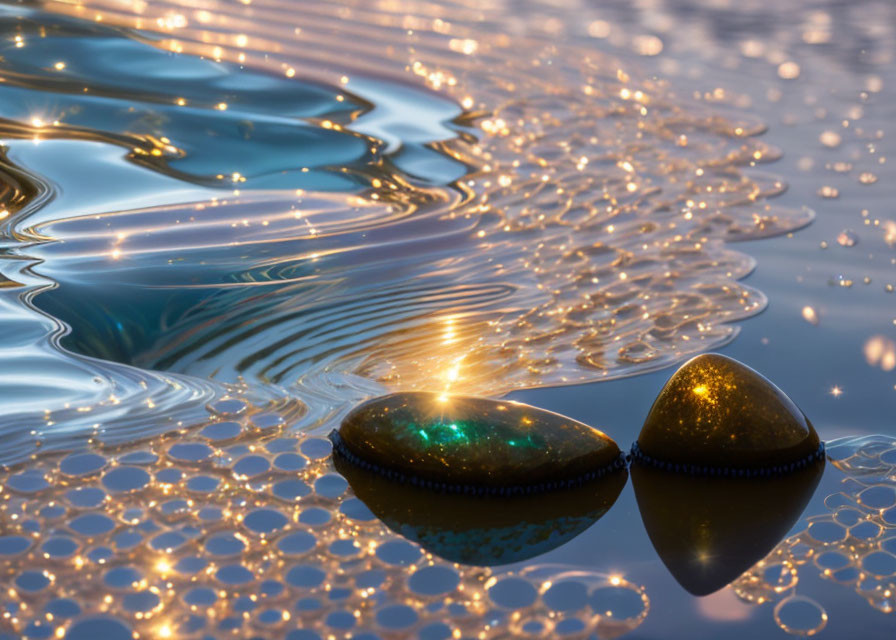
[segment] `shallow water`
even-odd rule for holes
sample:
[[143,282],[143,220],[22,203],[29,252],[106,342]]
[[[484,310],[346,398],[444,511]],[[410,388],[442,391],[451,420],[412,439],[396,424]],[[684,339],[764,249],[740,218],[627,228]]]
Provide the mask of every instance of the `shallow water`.
[[[533,584],[541,599],[516,609],[489,595],[492,570],[453,566],[425,554],[394,571],[375,558],[380,544],[404,544],[348,495],[311,491],[319,475],[339,483],[328,462],[302,459],[303,495],[278,496],[277,487],[298,470],[277,467],[276,456],[332,428],[357,401],[394,389],[428,389],[517,398],[598,425],[627,447],[674,362],[720,347],[776,381],[812,419],[823,438],[893,433],[896,224],[886,206],[894,186],[886,179],[892,99],[893,11],[887,4],[822,2],[776,7],[747,3],[568,4],[254,3],[52,3],[3,6],[1,132],[5,142],[2,286],[1,460],[11,467],[4,489],[4,534],[29,542],[3,562],[13,587],[4,617],[14,633],[84,635],[76,620],[105,610],[142,634],[258,633],[278,637],[297,627],[337,635],[362,629],[384,636],[442,637],[444,621],[460,635],[544,633],[530,618],[575,635],[658,637],[807,633],[823,622],[831,638],[858,627],[866,637],[884,637],[892,627],[892,508],[862,502],[866,484],[893,491],[887,438],[843,444],[880,459],[872,475],[831,464],[802,518],[772,556],[722,591],[701,600],[686,593],[658,563],[629,486],[601,521],[552,551],[493,575]],[[293,554],[275,546],[294,530],[317,537],[306,563],[324,574],[313,586],[289,580]],[[547,582],[569,581],[618,603],[557,612]],[[206,499],[177,468],[228,483],[215,524],[202,519]],[[815,522],[847,515],[878,529],[806,543]],[[68,474],[51,452],[89,446],[103,453],[84,474]],[[453,587],[436,593],[417,593],[406,578],[432,562]],[[122,492],[108,485],[110,472],[145,467],[142,483]],[[41,607],[59,595],[79,603],[77,616],[47,616]],[[217,559],[208,542],[233,529],[243,547]],[[272,509],[261,519],[287,520],[262,536],[244,523],[254,509]],[[230,424],[236,433],[189,447],[207,425]],[[203,557],[197,572],[157,571],[177,563],[180,554]],[[42,546],[61,536],[77,550],[57,557]],[[825,575],[821,548],[844,555],[835,572]],[[101,513],[95,533],[72,524],[81,513]],[[369,588],[353,582],[361,569],[384,572]],[[70,501],[75,488],[101,491],[89,505]],[[354,540],[361,558],[331,550],[338,539]],[[135,446],[155,453],[140,464],[121,459]],[[110,584],[109,567],[136,572],[133,580]],[[187,618],[208,608],[217,622],[201,627]],[[189,600],[192,587],[210,590],[215,603]],[[182,543],[152,546],[162,528]],[[248,475],[233,467],[246,458],[263,470]],[[302,614],[296,601],[322,600]]]

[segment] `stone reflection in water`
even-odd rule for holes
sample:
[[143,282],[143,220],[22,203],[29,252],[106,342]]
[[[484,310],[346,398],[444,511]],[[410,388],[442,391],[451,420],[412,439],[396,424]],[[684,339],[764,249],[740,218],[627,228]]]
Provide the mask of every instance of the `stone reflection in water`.
[[[216,403],[210,422],[177,434],[121,448],[41,456],[22,467],[3,472],[0,481],[0,576],[7,587],[0,596],[0,638],[199,638],[237,635],[302,640],[367,633],[370,638],[451,637],[506,638],[561,633],[569,637],[614,637],[641,624],[649,604],[643,589],[620,578],[554,566],[531,567],[517,574],[442,562],[421,546],[397,536],[379,522],[332,467],[328,440],[290,433],[278,415],[235,398]],[[564,589],[580,595],[573,602],[563,596]]]
[[853,591],[875,609],[888,614],[893,612],[896,605],[896,438],[880,435],[844,439],[828,442],[828,455],[834,466],[845,474],[838,490],[824,500],[828,512],[809,517],[805,528],[784,540],[765,558],[733,583],[734,590],[745,601],[759,603],[778,601],[774,610],[775,619],[781,628],[796,635],[811,635],[826,626],[828,615],[822,604],[795,594],[800,578],[813,573]]
[[479,565],[500,565],[533,557],[569,541],[596,521],[613,505],[626,481],[625,460],[614,441],[601,432],[567,417],[516,402],[435,393],[407,392],[376,398],[352,410],[330,437],[336,447],[336,468],[348,479],[357,496],[391,529],[421,544],[427,550],[450,561]]
[[399,482],[365,470],[337,455],[335,462],[337,470],[347,478],[354,493],[384,524],[397,533],[420,544],[426,551],[452,562],[476,565],[502,565],[534,557],[566,543],[587,529],[613,506],[627,480],[628,472],[621,470],[573,488],[510,497],[472,496],[453,493],[442,493]]
[[751,478],[718,477],[710,478],[673,473],[635,462],[631,467],[632,480],[640,512],[649,537],[661,560],[680,584],[690,593],[700,596],[715,592],[730,583],[769,553],[787,533],[805,509],[822,475],[824,463],[820,462],[790,474],[773,477]]

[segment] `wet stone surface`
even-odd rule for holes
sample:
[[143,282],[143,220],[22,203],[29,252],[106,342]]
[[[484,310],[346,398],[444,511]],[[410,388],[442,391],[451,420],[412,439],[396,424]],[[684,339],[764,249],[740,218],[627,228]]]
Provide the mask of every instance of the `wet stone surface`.
[[815,429],[799,409],[783,392],[762,376],[745,365],[720,354],[703,354],[685,363],[666,383],[650,410],[633,451],[639,459],[664,468],[708,475],[735,469],[755,471],[766,469],[784,473],[822,457],[823,449]]
[[372,400],[353,410],[331,436],[340,455],[368,470],[449,491],[461,491],[465,486],[492,491],[504,487],[518,488],[539,487],[543,490],[601,476],[623,465],[618,445],[603,432],[563,416],[520,403],[434,393],[413,392],[393,394]]

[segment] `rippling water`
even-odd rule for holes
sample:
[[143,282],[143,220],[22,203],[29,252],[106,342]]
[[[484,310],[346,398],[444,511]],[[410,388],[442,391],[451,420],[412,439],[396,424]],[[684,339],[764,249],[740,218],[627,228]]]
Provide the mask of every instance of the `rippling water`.
[[[104,581],[106,562],[147,574],[152,567],[117,546],[123,527],[154,529],[160,493],[200,501],[185,476],[160,480],[161,467],[212,463],[178,458],[160,436],[230,421],[219,403],[244,402],[250,415],[273,415],[286,440],[325,432],[359,400],[396,388],[490,394],[622,378],[654,371],[728,342],[777,294],[794,319],[768,328],[769,313],[749,322],[783,350],[773,359],[749,341],[736,342],[786,381],[815,379],[789,367],[785,343],[831,354],[851,372],[831,386],[861,377],[834,344],[803,335],[821,322],[862,336],[865,358],[882,372],[866,386],[875,417],[892,405],[892,322],[892,254],[896,225],[875,209],[888,195],[885,128],[892,114],[893,11],[884,3],[809,2],[797,7],[686,3],[432,3],[144,2],[10,3],[0,7],[0,134],[3,138],[0,285],[2,311],[0,459],[16,472],[37,451],[103,446],[103,464],[85,475],[112,527],[94,535],[71,527],[82,506],[72,503],[54,518],[36,514],[64,497],[49,485],[78,486],[48,457],[0,496],[25,522],[4,521],[37,555],[44,538],[63,526],[78,549],[60,560],[67,570],[99,564],[90,580]],[[273,489],[292,469],[267,468],[256,480],[229,467],[257,449],[269,467],[276,454],[262,428],[208,444],[216,477],[232,482],[227,528],[271,500],[301,529],[304,510],[342,508],[327,494],[296,506]],[[141,608],[119,603],[105,607],[151,635],[195,606],[163,572]],[[151,437],[146,482],[126,497],[101,489],[100,470],[131,467],[124,444]],[[284,559],[255,553],[253,541],[241,567],[253,575],[217,604],[222,621],[271,565],[287,571]],[[582,619],[589,632],[610,638],[645,621],[650,589],[630,582],[636,605],[618,624],[603,617]],[[377,606],[409,606],[415,623],[381,633],[406,634],[425,627],[420,594],[408,596],[395,576]],[[642,545],[616,567],[590,567],[579,577],[589,593],[637,564],[650,547]],[[783,244],[816,216],[823,218],[792,242],[819,228],[826,248],[864,252],[823,256]],[[198,518],[179,533],[204,549],[214,534],[188,504],[160,519]],[[823,306],[790,281],[835,291],[874,290]],[[325,544],[368,526],[340,520],[323,527]],[[507,629],[522,618],[494,624],[480,605],[467,629]],[[572,568],[519,568],[535,586]],[[557,624],[544,586],[531,616]],[[854,423],[819,424],[823,436],[864,431]],[[458,579],[482,593],[491,574],[471,572]],[[331,575],[342,567],[326,553],[312,563]],[[848,202],[852,218],[830,216],[831,202]],[[285,618],[270,614],[275,635],[286,634]],[[17,633],[35,621],[15,609]],[[800,629],[776,608],[779,629]],[[331,472],[322,461],[305,481]],[[733,243],[777,236],[777,244]],[[811,416],[816,401],[796,397]],[[376,541],[394,535],[376,524]],[[591,421],[611,420],[612,406]],[[626,400],[640,392],[618,386]]]
[[[676,96],[665,82],[635,76],[610,56],[571,46],[560,52],[543,34],[528,37],[532,58],[517,58],[499,25],[480,25],[479,40],[447,36],[473,28],[461,6],[451,32],[402,13],[349,11],[344,30],[370,28],[363,42],[345,52],[360,68],[327,84],[298,80],[297,67],[324,78],[339,56],[322,65],[318,32],[333,24],[332,10],[311,5],[288,17],[308,46],[302,50],[286,41],[274,49],[293,65],[273,73],[269,39],[237,29],[262,30],[288,8],[273,4],[244,19],[222,11],[191,20],[156,7],[133,5],[135,13],[162,12],[153,28],[178,34],[177,42],[106,26],[101,12],[93,23],[26,10],[8,10],[7,29],[17,34],[5,45],[7,136],[32,140],[29,147],[12,142],[10,155],[51,175],[31,178],[31,198],[10,221],[9,231],[30,275],[54,286],[27,299],[55,322],[18,307],[22,323],[42,323],[50,343],[105,363],[71,357],[48,345],[34,355],[55,363],[59,388],[83,387],[66,404],[88,404],[110,439],[132,433],[131,416],[112,427],[105,413],[111,400],[116,415],[148,401],[176,412],[214,392],[208,381],[245,384],[276,395],[295,385],[330,385],[322,374],[357,375],[392,388],[441,388],[489,394],[522,387],[617,377],[658,368],[731,339],[737,321],[763,309],[763,295],[736,282],[753,268],[752,260],[722,243],[788,231],[808,223],[811,211],[776,207],[768,200],[785,189],[780,179],[746,170],[778,153],[755,137],[763,125]],[[443,95],[406,84],[389,35],[405,39],[410,69]],[[15,391],[55,414],[45,380]],[[365,49],[381,50],[376,79],[357,57]],[[146,18],[112,14],[112,22],[145,29]],[[209,30],[219,21],[235,34],[213,39]],[[48,155],[76,164],[52,171]],[[107,369],[106,360],[139,367]],[[161,376],[146,370],[160,370],[192,377]],[[55,6],[78,14],[84,7]]]

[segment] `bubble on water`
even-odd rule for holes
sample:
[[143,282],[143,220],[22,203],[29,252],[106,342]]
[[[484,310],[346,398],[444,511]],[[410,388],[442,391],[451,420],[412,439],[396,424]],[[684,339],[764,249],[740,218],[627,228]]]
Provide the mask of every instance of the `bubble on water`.
[[803,596],[791,596],[779,602],[774,609],[774,617],[780,628],[791,635],[810,636],[819,632],[826,626],[828,617],[824,609],[816,602],[810,598]]
[[377,624],[381,627],[388,630],[406,630],[418,623],[419,617],[415,610],[409,606],[405,605],[388,605],[381,608],[376,612],[375,617]]
[[119,493],[136,491],[145,488],[151,480],[150,476],[144,469],[137,467],[123,466],[112,469],[102,476],[102,484],[110,491],[114,493]]
[[837,274],[829,278],[828,285],[833,287],[837,286],[845,288],[849,288],[853,286],[854,282],[851,278],[843,274]]
[[269,413],[262,413],[252,416],[250,424],[256,429],[265,430],[275,428],[283,425],[284,419],[280,414],[267,412]]
[[192,607],[210,607],[216,602],[217,596],[216,591],[208,587],[196,587],[187,591],[181,596],[184,603]]
[[115,618],[105,617],[91,617],[75,623],[64,636],[65,640],[95,640],[100,637],[106,640],[133,640],[133,632],[124,622]]
[[288,518],[281,512],[273,509],[265,508],[259,508],[247,513],[243,519],[242,525],[255,534],[269,535],[282,528],[289,522]]
[[309,532],[303,531],[297,531],[280,538],[276,544],[279,551],[288,556],[295,556],[304,554],[313,549],[317,544],[317,538]]
[[282,500],[291,501],[295,501],[311,493],[311,489],[304,480],[296,479],[287,479],[274,483],[271,488],[272,495]]
[[861,564],[863,570],[874,576],[881,578],[893,578],[896,574],[896,555],[886,551],[875,551],[863,557]]
[[107,498],[106,492],[97,487],[77,487],[66,492],[64,497],[68,503],[77,508],[92,508],[100,506]]
[[348,489],[348,483],[341,475],[333,473],[322,476],[315,481],[314,486],[314,490],[319,496],[329,498],[336,498],[342,495]]
[[247,405],[242,400],[235,398],[221,398],[208,405],[208,410],[220,416],[233,416],[238,415],[246,411]]
[[158,460],[158,456],[150,451],[139,450],[124,454],[118,458],[118,462],[127,465],[148,465],[153,464]]
[[115,529],[116,525],[115,521],[103,514],[97,513],[89,513],[78,516],[68,523],[68,527],[74,532],[86,538],[92,538],[110,532]]
[[71,454],[60,461],[59,467],[61,472],[66,475],[75,476],[89,475],[100,471],[106,466],[107,462],[106,458],[98,454],[90,453],[84,453],[80,454]]
[[807,531],[814,541],[824,544],[832,544],[840,542],[846,539],[847,535],[847,531],[845,527],[830,520],[824,519],[817,519],[809,523]]
[[42,471],[35,469],[31,469],[7,476],[4,487],[13,491],[24,494],[31,494],[39,492],[51,487],[45,475]]
[[408,580],[408,586],[412,592],[422,596],[433,596],[442,595],[454,591],[460,582],[460,577],[455,569],[447,566],[435,565],[418,569],[411,574]]
[[282,471],[298,471],[306,467],[309,461],[303,456],[293,453],[282,453],[273,460],[273,466]]
[[142,572],[136,568],[131,566],[123,566],[110,569],[103,574],[103,581],[106,586],[115,589],[128,589],[139,583],[143,576]]
[[377,519],[373,512],[362,501],[356,498],[351,498],[342,502],[339,509],[342,514],[355,523],[375,522]]
[[242,433],[242,424],[231,421],[223,421],[221,422],[213,422],[204,427],[199,433],[200,436],[210,441],[217,443],[235,439]]
[[815,556],[814,561],[815,565],[823,572],[829,572],[838,570],[848,566],[851,562],[850,557],[845,555],[839,551],[826,551]]
[[79,543],[74,539],[68,536],[59,536],[50,538],[43,543],[40,548],[46,558],[56,558],[63,559],[72,557],[79,551],[80,547]]
[[187,491],[203,494],[210,494],[217,490],[221,483],[220,479],[213,476],[201,475],[190,478],[186,484]]
[[266,473],[270,470],[271,466],[269,459],[260,455],[248,455],[239,459],[233,466],[233,472],[236,477],[244,479],[256,477]]
[[193,442],[178,442],[170,446],[167,451],[167,455],[171,458],[180,462],[188,463],[191,462],[196,463],[204,461],[212,456],[213,450],[207,445],[203,443]]
[[531,582],[521,578],[512,576],[495,581],[488,589],[488,594],[491,601],[497,606],[509,609],[521,609],[531,606],[536,600],[538,596],[537,588]]
[[864,512],[848,507],[842,507],[833,511],[834,520],[840,524],[847,527],[854,525],[860,520],[863,520]]
[[883,529],[879,524],[867,520],[850,526],[848,532],[855,540],[866,543],[874,540],[883,534]]
[[423,555],[418,545],[406,541],[401,539],[384,542],[376,548],[376,554],[378,558],[387,564],[401,566],[408,566],[413,564]]
[[309,438],[301,442],[300,449],[304,455],[313,460],[320,460],[329,456],[332,450],[332,444],[327,438]]
[[896,504],[896,487],[885,485],[873,485],[858,493],[856,497],[860,504],[868,508],[875,509],[885,509]]
[[246,542],[232,533],[221,533],[208,538],[205,543],[205,550],[213,556],[223,557],[236,555],[241,553],[246,547]]

